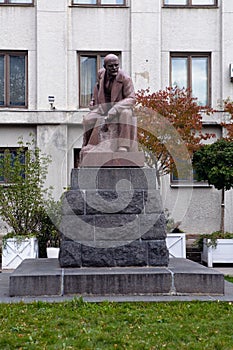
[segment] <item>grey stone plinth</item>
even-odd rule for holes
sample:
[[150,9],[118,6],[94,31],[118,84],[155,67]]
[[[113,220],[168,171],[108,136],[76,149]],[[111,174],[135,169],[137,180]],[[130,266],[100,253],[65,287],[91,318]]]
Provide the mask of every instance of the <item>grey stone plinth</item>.
[[87,268],[61,268],[57,259],[26,259],[21,264],[10,276],[9,292],[10,296],[73,295],[107,296],[112,295],[177,295],[224,295],[224,275],[216,270],[208,268],[186,259],[171,258],[168,267],[113,267],[109,268],[105,267]]
[[62,218],[60,229],[63,237],[60,252],[59,260],[62,267],[98,267],[147,266],[167,266],[169,253],[166,244],[166,224],[163,212],[160,194],[156,187],[156,175],[154,169],[142,168],[110,168],[105,167],[101,168],[87,168],[73,169],[71,176],[71,189],[65,193],[62,205]]
[[84,155],[80,164],[80,167],[143,167],[145,162],[144,153],[142,152],[89,152]]
[[72,169],[71,174],[71,189],[92,190],[90,189],[101,190],[117,190],[128,190],[132,189],[145,190],[156,190],[156,177],[155,170],[150,168],[81,168],[79,169]]

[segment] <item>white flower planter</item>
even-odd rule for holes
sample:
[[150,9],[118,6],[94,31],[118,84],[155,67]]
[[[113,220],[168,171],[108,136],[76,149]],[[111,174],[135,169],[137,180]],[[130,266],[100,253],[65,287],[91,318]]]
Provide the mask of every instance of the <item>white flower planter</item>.
[[19,240],[15,238],[10,238],[5,241],[2,250],[2,269],[16,269],[24,259],[33,258],[38,258],[38,242],[36,238],[26,238],[22,240]]
[[204,239],[203,244],[202,261],[206,263],[208,267],[213,267],[213,264],[222,263],[228,264],[233,263],[233,239],[217,239],[217,244],[216,248],[212,247],[208,247],[207,244],[210,240]]
[[169,257],[172,258],[186,258],[186,238],[184,233],[168,233],[166,239],[167,249],[168,247],[169,253]]
[[58,260],[60,248],[52,247],[48,247],[46,248],[47,254],[47,258],[57,258]]

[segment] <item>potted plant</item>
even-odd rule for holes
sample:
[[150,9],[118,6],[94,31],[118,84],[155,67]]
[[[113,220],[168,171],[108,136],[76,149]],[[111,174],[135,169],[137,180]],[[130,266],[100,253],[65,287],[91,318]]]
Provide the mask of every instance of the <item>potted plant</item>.
[[196,244],[203,245],[202,261],[204,261],[208,266],[212,267],[214,263],[233,263],[233,233],[225,232],[224,223],[225,225],[225,191],[230,190],[233,186],[233,170],[232,166],[233,162],[233,143],[231,139],[225,139],[224,138],[217,140],[214,144],[205,145],[193,155],[193,164],[197,174],[198,180],[203,180],[208,181],[209,184],[214,186],[216,189],[221,190],[221,211],[220,230],[208,235],[201,235]]
[[199,235],[198,239],[193,244],[198,247],[202,252],[201,258],[202,262],[206,263],[208,267],[213,267],[213,264],[217,264],[222,263],[226,264],[233,263],[233,233],[227,232],[222,233],[221,231],[216,231],[210,234],[203,234]]
[[18,147],[14,149],[7,149],[0,156],[0,177],[1,181],[0,190],[0,215],[2,219],[7,225],[9,232],[3,238],[2,269],[14,269],[26,258],[38,258],[38,243],[37,238],[41,225],[40,219],[45,207],[46,199],[49,189],[45,189],[44,186],[47,173],[48,165],[50,161],[49,157],[41,153],[40,149],[36,147],[33,139],[25,144],[21,137],[18,142]]

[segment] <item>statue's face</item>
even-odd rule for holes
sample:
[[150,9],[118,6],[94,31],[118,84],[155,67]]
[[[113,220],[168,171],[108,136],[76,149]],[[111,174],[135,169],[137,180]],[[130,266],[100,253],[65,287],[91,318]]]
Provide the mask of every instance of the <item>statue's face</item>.
[[119,60],[114,58],[113,59],[109,59],[105,65],[105,68],[107,72],[107,74],[109,77],[113,77],[117,75],[118,74],[119,66]]

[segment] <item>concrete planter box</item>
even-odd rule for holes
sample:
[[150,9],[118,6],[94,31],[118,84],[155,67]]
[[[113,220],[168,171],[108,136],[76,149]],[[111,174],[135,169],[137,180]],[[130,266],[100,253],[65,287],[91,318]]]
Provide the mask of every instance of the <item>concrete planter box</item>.
[[54,258],[58,259],[60,250],[60,248],[54,247],[47,247],[46,250],[47,254],[47,258]]
[[204,239],[203,244],[202,261],[206,263],[208,267],[213,267],[213,264],[221,263],[226,264],[232,264],[233,262],[233,239],[217,239],[217,244],[216,248],[211,246],[209,247],[206,245],[211,241],[207,239]]
[[184,233],[168,233],[166,239],[167,249],[168,247],[169,253],[169,257],[172,258],[186,258],[186,238]]
[[31,258],[38,258],[38,243],[37,239],[33,237],[34,238],[26,238],[22,240],[19,240],[15,238],[10,238],[5,241],[3,245],[2,258],[2,269],[16,269],[20,264],[23,260]]

